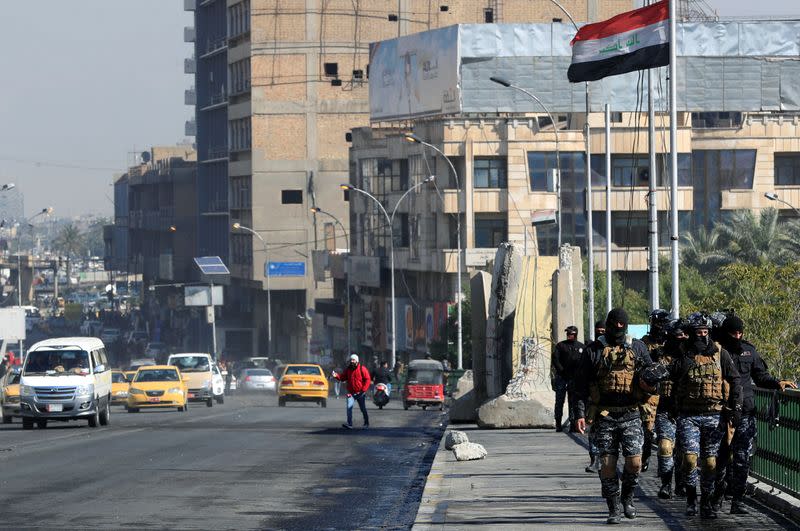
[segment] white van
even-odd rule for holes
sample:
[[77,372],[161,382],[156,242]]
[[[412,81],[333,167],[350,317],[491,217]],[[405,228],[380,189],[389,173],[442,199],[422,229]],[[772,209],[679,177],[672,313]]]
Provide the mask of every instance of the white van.
[[85,419],[91,427],[108,424],[110,420],[110,406],[112,374],[107,360],[105,347],[100,339],[87,337],[50,338],[35,344],[28,350],[24,360],[20,382],[20,411],[24,429],[32,429],[34,421],[39,428],[45,428],[49,420],[63,421]]
[[[216,364],[209,353],[178,353],[169,355],[167,365],[172,365],[177,367],[182,375],[187,378],[188,394],[189,401],[200,402],[205,402],[208,407],[212,407],[215,399],[219,403],[223,403],[222,393],[217,395],[214,384],[215,378],[213,368]],[[221,374],[218,374],[218,381],[221,380]]]

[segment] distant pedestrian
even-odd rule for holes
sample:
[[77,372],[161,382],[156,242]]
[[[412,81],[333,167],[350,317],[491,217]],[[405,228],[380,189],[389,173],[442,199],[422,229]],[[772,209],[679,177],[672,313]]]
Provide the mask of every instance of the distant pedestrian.
[[352,411],[355,404],[357,402],[362,413],[364,421],[364,427],[369,428],[369,419],[366,407],[366,392],[369,390],[371,381],[369,372],[366,367],[359,363],[359,358],[357,354],[351,354],[348,366],[341,375],[334,371],[331,375],[338,380],[346,382],[347,388],[347,422],[341,425],[347,429],[352,429]]
[[552,368],[553,376],[551,384],[555,394],[555,416],[556,432],[563,431],[562,420],[564,403],[569,393],[568,412],[570,431],[574,431],[573,414],[575,395],[575,391],[572,384],[576,371],[581,363],[585,346],[577,340],[578,328],[573,325],[565,328],[566,340],[557,343],[553,353],[552,362]]

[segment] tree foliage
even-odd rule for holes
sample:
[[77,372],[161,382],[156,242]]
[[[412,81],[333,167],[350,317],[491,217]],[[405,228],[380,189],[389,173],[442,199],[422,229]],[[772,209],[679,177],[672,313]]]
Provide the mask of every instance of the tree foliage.
[[[448,359],[452,368],[457,366],[457,304],[449,307],[449,314],[447,319],[440,329],[440,340],[431,342],[430,351],[432,357],[438,360]],[[462,345],[463,367],[468,368],[472,367],[471,317],[471,307],[469,286],[466,284],[462,301]]]

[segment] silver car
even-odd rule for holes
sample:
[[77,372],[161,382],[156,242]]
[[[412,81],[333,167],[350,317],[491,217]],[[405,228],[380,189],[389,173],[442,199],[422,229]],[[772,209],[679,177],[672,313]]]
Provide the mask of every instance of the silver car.
[[241,371],[238,381],[238,388],[245,392],[250,392],[259,391],[276,393],[276,380],[271,371],[267,369],[253,368],[249,368]]

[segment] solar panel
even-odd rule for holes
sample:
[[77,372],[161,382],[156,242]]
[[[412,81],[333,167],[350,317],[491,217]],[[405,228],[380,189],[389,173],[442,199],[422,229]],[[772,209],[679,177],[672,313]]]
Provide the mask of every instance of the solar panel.
[[206,257],[195,257],[194,260],[201,272],[206,275],[229,275],[230,272],[219,256],[208,256]]

